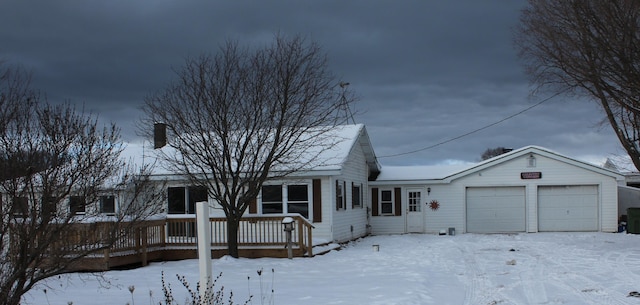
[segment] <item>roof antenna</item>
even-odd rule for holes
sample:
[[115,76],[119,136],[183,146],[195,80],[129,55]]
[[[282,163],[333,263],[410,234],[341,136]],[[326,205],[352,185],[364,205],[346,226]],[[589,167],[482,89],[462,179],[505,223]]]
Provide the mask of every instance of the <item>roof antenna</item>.
[[352,112],[346,99],[346,94],[347,88],[350,84],[349,82],[345,82],[341,81],[339,85],[342,89],[341,101],[342,105],[345,109],[345,113],[347,116],[347,125],[349,122],[349,117],[354,124],[356,124],[353,113]]

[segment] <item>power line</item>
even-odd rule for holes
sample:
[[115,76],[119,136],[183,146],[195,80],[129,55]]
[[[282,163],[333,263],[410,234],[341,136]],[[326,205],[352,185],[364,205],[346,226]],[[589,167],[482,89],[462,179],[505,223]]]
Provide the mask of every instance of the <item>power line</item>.
[[501,123],[519,115],[528,111],[552,99],[561,94],[565,93],[568,90],[563,90],[552,95],[535,104],[524,109],[518,112],[492,123],[471,131],[452,138],[446,140],[427,147],[422,148],[406,152],[394,154],[379,156],[376,158],[388,158],[406,155],[415,153],[427,150],[459,139],[484,130]]

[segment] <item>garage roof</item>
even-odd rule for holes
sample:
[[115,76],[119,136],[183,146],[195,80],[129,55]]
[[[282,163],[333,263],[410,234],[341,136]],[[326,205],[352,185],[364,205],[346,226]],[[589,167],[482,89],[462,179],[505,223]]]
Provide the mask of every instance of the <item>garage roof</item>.
[[446,165],[418,166],[383,166],[380,174],[377,180],[371,184],[382,184],[385,182],[422,183],[448,183],[451,181],[510,160],[532,153],[543,156],[605,175],[613,177],[620,181],[624,180],[624,176],[614,171],[585,162],[568,157],[539,146],[527,146],[489,159],[478,163]]

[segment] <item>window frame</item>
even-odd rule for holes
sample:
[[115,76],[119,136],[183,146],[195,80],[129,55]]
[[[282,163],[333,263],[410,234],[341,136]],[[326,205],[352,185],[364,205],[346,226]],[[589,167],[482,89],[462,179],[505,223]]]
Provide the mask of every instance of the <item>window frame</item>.
[[86,197],[82,196],[77,196],[73,195],[75,196],[69,196],[68,203],[69,210],[70,214],[75,215],[82,215],[86,214]]
[[[290,205],[292,204],[300,206],[304,205],[306,208],[306,213],[302,213],[294,212],[292,213],[297,213],[306,218],[309,219],[310,210],[309,206],[311,201],[310,196],[310,188],[308,184],[287,184],[286,187],[287,198],[282,201],[286,201],[286,208],[287,206],[286,212],[291,213]],[[306,198],[303,200],[290,200],[291,196],[291,191],[292,187],[305,187]],[[285,202],[283,202],[283,207],[285,204]]]
[[363,198],[362,184],[356,184],[352,181],[352,208],[362,208],[363,206]]
[[344,182],[340,180],[336,180],[335,194],[336,206],[336,210],[346,210],[346,200]]
[[[395,208],[394,195],[394,190],[392,189],[380,189],[379,192],[379,215],[395,215],[394,206]],[[390,199],[388,200],[384,200],[384,195],[382,195],[388,192],[389,194]],[[385,212],[385,206],[389,206],[389,212]]]
[[[206,187],[198,186],[174,186],[170,187],[167,187],[167,214],[174,215],[196,215],[196,210],[195,203],[198,201],[208,201],[208,191]],[[205,198],[193,198],[196,197],[202,197],[203,194]]]
[[422,212],[422,207],[421,203],[422,199],[422,191],[416,190],[408,190],[407,193],[407,208],[408,212],[415,212],[419,213]]
[[[283,214],[297,213],[309,220],[311,220],[313,216],[313,190],[311,181],[301,180],[302,181],[282,182],[283,183],[272,182],[263,185],[259,195],[256,201],[258,207],[257,212],[262,215]],[[281,212],[277,212],[265,213],[264,204],[265,204],[264,197],[264,187],[279,187],[282,195],[282,208]],[[306,189],[306,199],[304,200],[289,200],[290,196],[290,188],[305,187]],[[290,204],[301,206],[306,204],[306,213],[292,212],[290,208]],[[277,203],[277,201],[268,202],[268,201],[265,203]],[[294,198],[298,199],[302,198]]]
[[[285,202],[284,189],[283,184],[266,184],[262,186],[260,193],[260,210],[261,214],[267,215],[272,214],[283,214],[285,210]],[[273,188],[274,190],[272,194],[278,194],[275,190],[276,188],[279,189],[279,197],[278,196],[271,198],[267,197],[268,201],[265,201],[265,188]],[[265,205],[277,207],[279,204],[279,209],[275,208],[276,212],[265,212]],[[271,192],[267,192],[268,195],[271,195]]]
[[[112,194],[108,195],[101,195],[99,198],[99,212],[102,214],[111,215],[115,215],[116,213],[117,208],[116,203],[116,196]],[[110,203],[108,204],[113,206],[112,211],[105,211],[106,209],[104,208],[108,205],[105,203]],[[107,202],[108,199],[111,202]]]
[[29,210],[29,201],[27,197],[25,196],[16,196],[12,198],[11,203],[12,204],[11,209],[11,215],[15,218],[24,218],[28,216]]

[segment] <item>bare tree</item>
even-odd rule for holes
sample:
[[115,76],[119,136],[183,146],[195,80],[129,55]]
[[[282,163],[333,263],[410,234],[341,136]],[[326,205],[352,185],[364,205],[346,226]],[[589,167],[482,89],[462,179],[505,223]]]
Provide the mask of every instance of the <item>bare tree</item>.
[[[42,280],[71,270],[80,259],[94,253],[101,252],[126,235],[130,227],[154,211],[149,206],[157,196],[144,169],[135,172],[119,157],[123,147],[116,125],[99,128],[96,118],[77,111],[68,104],[53,106],[30,87],[29,76],[23,69],[0,65],[0,127],[0,197],[2,205],[0,211],[0,298],[4,304],[19,304],[22,296]],[[99,197],[106,189],[122,193],[119,211],[106,219],[95,206]]]
[[640,2],[633,0],[609,1],[589,1],[575,0],[563,1],[541,0],[529,0],[529,6],[522,12],[520,25],[516,32],[516,43],[528,73],[539,87],[547,87],[558,92],[575,94],[593,99],[599,102],[620,142],[631,158],[636,168],[640,169],[640,99],[640,17]]
[[495,148],[489,148],[484,151],[481,156],[481,161],[483,161],[500,155],[511,151],[512,150],[504,147],[497,147]]
[[188,59],[184,67],[177,72],[178,80],[164,90],[147,98],[145,108],[147,126],[155,122],[166,123],[169,149],[162,149],[162,156],[176,173],[186,175],[194,185],[206,187],[210,198],[222,207],[227,219],[228,249],[230,256],[238,257],[237,233],[240,219],[257,195],[266,180],[281,177],[322,164],[321,153],[341,140],[328,135],[329,127],[346,122],[351,95],[328,71],[326,57],[318,45],[306,42],[302,37],[286,38],[277,36],[271,45],[257,49],[241,48],[234,42],[227,42],[216,55]]

